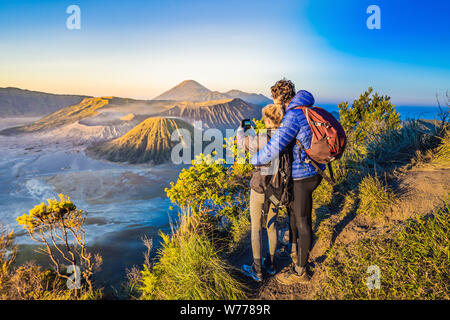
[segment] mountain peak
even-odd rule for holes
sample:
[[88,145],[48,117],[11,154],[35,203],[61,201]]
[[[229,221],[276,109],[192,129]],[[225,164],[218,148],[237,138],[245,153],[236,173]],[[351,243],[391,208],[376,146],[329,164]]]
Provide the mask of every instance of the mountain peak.
[[242,100],[262,106],[272,102],[271,100],[260,94],[255,94],[243,92],[239,90],[234,89],[224,93],[210,90],[194,80],[185,80],[174,87],[155,98],[155,100],[168,100],[185,101],[198,102],[216,100],[221,100],[237,98],[241,98]]
[[204,101],[203,97],[209,95],[212,91],[202,85],[194,80],[185,80],[174,87],[154,99],[157,100],[176,100],[199,101]]
[[205,87],[198,82],[194,80],[185,80],[183,81],[174,87],[174,88],[185,87],[201,88],[210,91],[210,90]]

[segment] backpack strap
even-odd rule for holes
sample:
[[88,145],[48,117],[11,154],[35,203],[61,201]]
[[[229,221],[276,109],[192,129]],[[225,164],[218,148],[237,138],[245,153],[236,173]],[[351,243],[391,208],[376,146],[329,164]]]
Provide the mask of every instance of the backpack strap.
[[[307,158],[305,162],[307,163],[311,163],[312,167],[313,166],[317,173],[318,173],[328,182],[334,187],[336,183],[334,177],[334,176],[330,161],[327,165],[328,168],[330,172],[330,177],[328,177],[325,173],[318,165],[318,164],[307,155],[306,156]],[[296,140],[296,144],[298,145],[300,149],[299,154],[299,158],[301,158],[301,150],[305,150],[303,146],[299,140]]]

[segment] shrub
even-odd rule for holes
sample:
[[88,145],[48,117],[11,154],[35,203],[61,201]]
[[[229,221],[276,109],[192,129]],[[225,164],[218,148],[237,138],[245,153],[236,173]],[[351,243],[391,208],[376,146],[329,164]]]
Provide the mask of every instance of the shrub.
[[381,216],[389,206],[395,200],[395,195],[385,186],[382,183],[377,176],[373,176],[369,175],[363,179],[359,185],[359,206],[356,213],[359,214],[364,214],[372,217]]
[[[86,284],[90,293],[94,294],[92,278],[94,272],[101,264],[101,257],[98,255],[93,256],[87,251],[85,237],[85,233],[83,227],[85,216],[84,212],[78,209],[69,197],[61,194],[58,199],[48,199],[48,204],[42,203],[36,206],[26,214],[17,218],[18,223],[23,226],[34,241],[41,243],[44,247],[39,250],[49,257],[54,266],[57,276],[68,281],[82,277]],[[72,267],[74,274],[69,276],[62,270],[64,262]],[[76,273],[78,268],[82,268],[81,275]]]
[[330,205],[332,200],[333,194],[333,185],[329,184],[324,178],[321,183],[319,185],[314,191],[312,195],[313,199],[313,202],[315,205],[324,206]]
[[441,143],[433,153],[435,154],[432,157],[431,163],[434,165],[442,166],[446,167],[450,166],[450,130],[447,130],[444,135],[441,139]]
[[9,280],[11,276],[11,269],[16,257],[17,252],[17,248],[14,244],[14,232],[8,232],[0,226],[0,299],[5,299],[5,296],[8,296],[9,286]]
[[230,229],[230,240],[229,247],[230,251],[234,250],[241,246],[243,241],[248,233],[251,227],[250,217],[249,212],[249,208],[243,212],[237,218],[232,221]]
[[367,139],[372,136],[377,135],[385,131],[389,131],[400,128],[400,116],[395,109],[395,106],[391,104],[389,96],[381,96],[376,93],[372,94],[373,90],[370,86],[369,89],[362,94],[359,99],[355,100],[350,108],[348,102],[340,103],[338,106],[340,110],[340,121],[346,132],[348,137],[348,142],[346,156],[356,160],[364,158],[366,154]]
[[[317,294],[315,298],[333,299],[450,299],[450,261],[449,256],[450,218],[448,204],[445,209],[430,216],[408,221],[404,226],[392,234],[381,236],[375,239],[361,240],[349,246],[340,246],[332,249],[329,258],[325,261],[324,266],[326,276],[321,289]],[[381,288],[369,290],[366,284],[368,275],[367,268],[373,265],[379,266],[381,273]]]
[[236,218],[247,206],[248,185],[251,169],[245,164],[236,164],[230,167],[226,166],[222,160],[214,161],[210,155],[205,156],[199,155],[190,168],[182,170],[176,183],[171,182],[170,187],[165,189],[167,195],[173,203],[184,209],[190,207],[196,213],[203,211],[208,211],[212,213],[229,217],[231,219]]
[[221,258],[217,244],[208,230],[210,228],[199,221],[193,221],[194,217],[184,216],[180,228],[171,236],[161,233],[163,242],[158,254],[160,260],[151,266],[144,265],[141,282],[142,299],[192,299],[196,300],[213,299],[245,299],[244,287],[232,276],[232,268]]

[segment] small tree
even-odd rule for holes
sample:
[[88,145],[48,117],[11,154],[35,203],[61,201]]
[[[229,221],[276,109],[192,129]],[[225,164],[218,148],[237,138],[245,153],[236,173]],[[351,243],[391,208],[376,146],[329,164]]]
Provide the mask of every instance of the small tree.
[[[85,213],[77,208],[69,197],[61,194],[58,199],[48,199],[48,204],[42,203],[36,206],[26,214],[17,218],[18,223],[26,230],[32,239],[44,245],[44,248],[38,249],[48,256],[54,265],[56,274],[60,277],[66,279],[72,283],[73,276],[76,279],[84,279],[88,287],[89,292],[93,293],[93,284],[92,277],[95,270],[100,267],[102,260],[98,254],[93,255],[87,251],[86,244],[85,233],[83,226],[85,219]],[[68,264],[74,275],[69,275],[63,271],[63,263]],[[79,269],[82,274],[77,274]]]
[[210,155],[199,155],[190,168],[182,170],[176,183],[171,182],[171,187],[165,190],[171,201],[184,209],[191,207],[194,213],[203,213],[212,212],[233,219],[247,207],[246,198],[248,190],[248,183],[249,171],[247,168],[248,164],[236,164],[232,166],[227,166],[223,163],[223,159],[214,161]]
[[381,96],[377,93],[372,94],[373,90],[370,86],[367,91],[360,95],[359,99],[354,100],[353,104],[350,108],[348,102],[343,102],[338,105],[340,112],[340,121],[346,132],[349,139],[350,155],[360,158],[365,154],[367,145],[370,139],[384,132],[395,130],[400,128],[400,115],[392,104],[389,96]]

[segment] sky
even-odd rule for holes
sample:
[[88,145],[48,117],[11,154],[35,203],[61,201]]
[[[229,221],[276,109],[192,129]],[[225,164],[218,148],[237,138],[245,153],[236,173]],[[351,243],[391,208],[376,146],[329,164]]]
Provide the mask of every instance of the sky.
[[[342,1],[308,0],[225,0],[105,1],[101,0],[71,1],[26,1],[0,0],[0,87],[16,87],[45,92],[128,97],[143,99],[151,99],[184,80],[194,79],[212,90],[225,91],[236,89],[270,95],[270,86],[283,77],[291,79],[298,90],[304,89],[313,93],[318,103],[351,102],[371,85],[379,93],[389,95],[396,105],[436,106],[435,93],[443,94],[450,89],[450,0],[413,1],[399,0],[348,0]],[[65,12],[70,5],[77,5],[81,10],[80,29],[67,29],[66,22],[71,14]],[[366,21],[372,14],[365,11],[371,4],[380,7],[380,29],[368,29]]]

